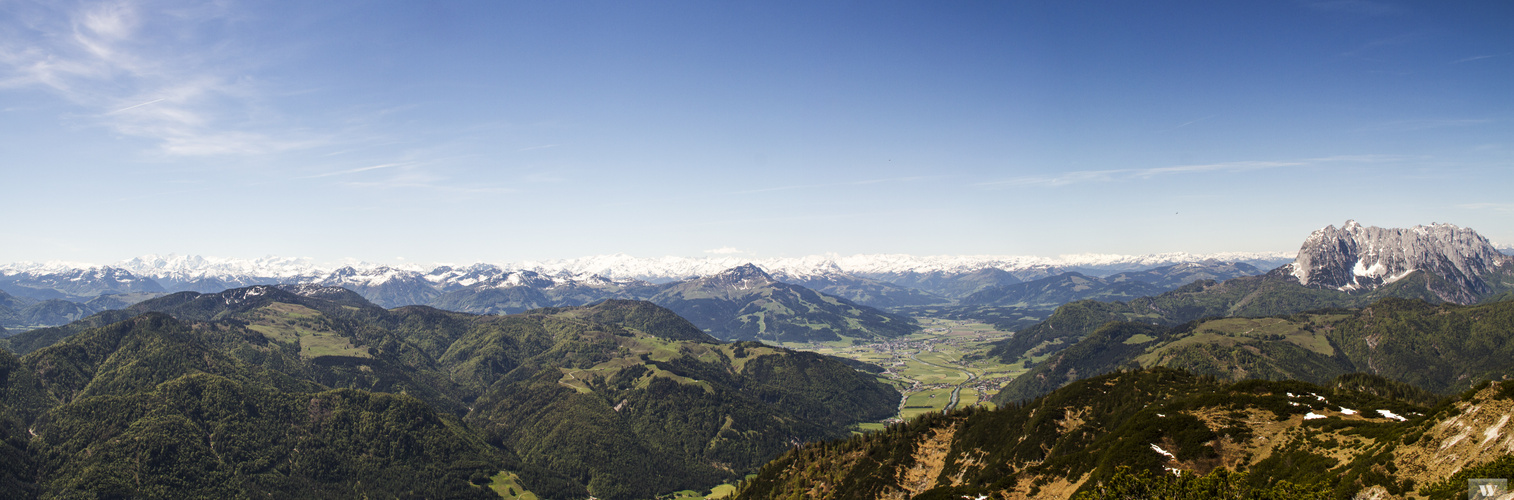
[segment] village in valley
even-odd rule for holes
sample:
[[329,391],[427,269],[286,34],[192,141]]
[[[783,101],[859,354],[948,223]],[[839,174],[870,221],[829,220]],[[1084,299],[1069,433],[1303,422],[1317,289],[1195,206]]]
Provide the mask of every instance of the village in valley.
[[[960,408],[976,405],[993,406],[988,400],[1004,383],[1027,370],[1022,364],[1005,364],[986,355],[992,343],[1009,338],[1013,333],[996,330],[992,325],[971,321],[918,317],[922,330],[914,335],[860,344],[850,340],[821,343],[785,344],[785,347],[847,358],[874,364],[886,370],[879,375],[895,385],[903,396],[898,414],[888,422],[906,420],[922,413]],[[863,429],[881,429],[888,421],[863,425]]]

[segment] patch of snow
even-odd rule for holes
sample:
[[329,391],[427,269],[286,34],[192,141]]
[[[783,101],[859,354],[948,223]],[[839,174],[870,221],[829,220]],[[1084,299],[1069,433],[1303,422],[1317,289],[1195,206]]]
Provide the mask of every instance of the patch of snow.
[[1353,268],[1353,275],[1358,276],[1375,277],[1379,277],[1387,273],[1387,270],[1381,261],[1375,262],[1369,267],[1363,267],[1363,260],[1358,260]]
[[1416,271],[1416,269],[1411,268],[1405,270],[1401,272],[1390,276],[1384,279],[1384,284],[1390,284],[1395,282]]
[[1300,284],[1309,284],[1309,274],[1307,266],[1296,262],[1294,263],[1287,264],[1290,268],[1289,274],[1299,281]]
[[1303,418],[1304,420],[1308,420],[1328,418],[1324,415],[1317,414],[1311,411],[1306,414]]
[[1340,410],[1341,413],[1347,415],[1354,415],[1358,413],[1357,411],[1343,407],[1341,407]]
[[1406,421],[1407,418],[1400,416],[1389,410],[1384,409],[1380,409],[1376,411],[1383,417],[1399,421]]
[[1165,450],[1159,446],[1155,444],[1151,444],[1150,446],[1152,450],[1171,459],[1175,459],[1175,456],[1171,453]]

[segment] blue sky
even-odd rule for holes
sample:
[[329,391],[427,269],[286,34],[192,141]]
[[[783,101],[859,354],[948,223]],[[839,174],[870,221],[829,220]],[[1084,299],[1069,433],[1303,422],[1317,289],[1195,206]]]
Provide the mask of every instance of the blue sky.
[[1475,228],[1498,243],[1514,244],[1514,2],[1312,2],[172,2],[0,1],[0,172],[10,216],[0,230],[0,261],[113,261],[153,252],[248,257],[272,254],[329,260],[497,262],[607,254],[699,256],[724,247],[755,257],[869,253],[1033,255],[1294,250],[1310,230],[1351,219],[1388,228],[1445,221]]

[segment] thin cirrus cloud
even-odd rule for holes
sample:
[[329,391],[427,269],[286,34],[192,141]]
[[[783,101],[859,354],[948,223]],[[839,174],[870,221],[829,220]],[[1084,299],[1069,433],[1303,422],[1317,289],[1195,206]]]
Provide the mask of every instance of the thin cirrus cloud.
[[84,110],[85,118],[120,134],[154,140],[163,154],[179,156],[264,153],[303,148],[320,143],[320,139],[292,139],[276,137],[237,121],[257,95],[257,90],[236,82],[227,63],[242,58],[214,47],[225,46],[191,36],[199,24],[224,18],[216,9],[167,6],[155,9],[131,1],[77,3],[23,2],[14,4],[0,27],[0,89],[43,89]]
[[1514,212],[1514,203],[1471,203],[1469,204],[1465,204],[1457,205],[1458,208],[1473,210],[1488,210],[1500,212]]
[[931,178],[934,176],[912,176],[906,177],[872,179],[835,183],[825,183],[781,186],[735,191],[729,194],[750,194],[797,190],[869,185],[896,182],[914,182]]
[[1142,180],[1171,175],[1219,172],[1242,172],[1267,169],[1318,165],[1328,163],[1350,162],[1354,163],[1396,161],[1401,158],[1389,155],[1342,155],[1330,157],[1288,161],[1245,161],[1136,169],[1120,169],[1073,171],[1050,175],[1018,177],[977,183],[978,187],[991,188],[1024,187],[1055,187],[1086,183],[1128,180]]
[[370,171],[415,165],[415,163],[388,163],[386,164],[375,165],[325,173],[301,177],[303,179],[308,179],[329,177],[353,174]]
[[1445,128],[1474,126],[1492,123],[1492,119],[1415,119],[1411,120],[1399,120],[1377,123],[1358,129],[1359,132],[1403,132]]
[[1493,55],[1483,55],[1471,56],[1452,61],[1451,60],[1450,64],[1459,64],[1491,58],[1498,57],[1503,54],[1497,54]]

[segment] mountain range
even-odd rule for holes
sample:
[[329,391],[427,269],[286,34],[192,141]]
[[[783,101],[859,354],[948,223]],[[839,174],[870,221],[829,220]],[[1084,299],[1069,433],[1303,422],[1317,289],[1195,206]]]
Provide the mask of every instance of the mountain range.
[[524,484],[545,497],[628,499],[709,486],[740,477],[796,443],[847,436],[855,424],[893,416],[901,395],[874,376],[834,359],[755,343],[720,343],[671,311],[643,301],[607,301],[588,307],[547,308],[516,315],[474,315],[413,306],[384,310],[343,288],[292,285],[247,287],[211,294],[180,292],[55,328],[27,332],[5,340],[0,363],[0,440],[8,478],[0,477],[6,498],[66,496],[79,490],[107,496],[488,497],[488,487],[519,488]]
[[[163,256],[149,255],[103,266],[65,263],[15,263],[0,265],[0,290],[40,299],[93,296],[103,293],[124,293],[142,291],[199,291],[205,293],[252,285],[347,280],[374,287],[392,279],[413,280],[420,277],[442,292],[457,286],[469,286],[483,275],[530,271],[542,276],[582,279],[597,275],[616,281],[634,280],[661,283],[711,275],[749,262],[793,282],[819,277],[847,274],[891,283],[897,281],[906,286],[950,297],[967,293],[939,293],[927,284],[936,278],[993,269],[1016,276],[1015,282],[1073,271],[1101,275],[1207,260],[1242,262],[1269,268],[1290,261],[1292,256],[1279,253],[1236,253],[1200,255],[1176,253],[1139,256],[1107,255],[1075,255],[1056,258],[988,256],[949,256],[921,257],[902,255],[819,256],[787,259],[693,258],[669,258],[652,259],[615,255],[555,261],[423,267],[360,263],[353,265],[324,267],[306,259],[269,257],[246,260],[171,255]],[[131,282],[144,282],[134,289]]]
[[[1096,270],[1075,266],[975,267],[878,257],[871,268],[827,258],[782,268],[747,262],[710,270],[686,260],[661,263],[683,276],[633,276],[625,258],[603,273],[487,265],[417,269],[383,266],[318,268],[287,259],[260,260],[264,277],[178,273],[169,278],[122,269],[6,270],[0,295],[0,322],[84,303],[67,325],[14,331],[0,345],[0,495],[23,498],[72,496],[487,497],[530,492],[544,498],[649,498],[739,479],[736,498],[1363,498],[1461,495],[1467,477],[1503,477],[1514,471],[1514,438],[1500,431],[1514,413],[1514,389],[1502,381],[1514,367],[1514,261],[1473,231],[1445,224],[1388,230],[1349,222],[1311,233],[1292,261],[1262,268],[1247,261],[1195,260],[1152,266],[1119,260]],[[883,368],[775,346],[770,343],[888,339],[920,328],[897,311],[989,316],[1017,324],[1016,333],[990,349],[1000,362],[1032,365],[994,397],[997,408],[971,407],[929,414],[864,435],[857,426],[896,414],[901,395],[874,374]],[[222,286],[239,280],[271,281],[212,292],[172,291],[177,286]],[[226,270],[242,264],[202,259],[198,266]]]
[[[868,277],[846,271],[831,259],[768,262],[778,268],[771,273],[755,264],[745,264],[766,275],[769,285],[787,289],[777,295],[765,294],[765,304],[786,296],[790,303],[762,314],[765,320],[735,317],[748,303],[741,299],[713,309],[709,297],[692,297],[686,292],[706,286],[702,282],[739,269],[744,265],[684,279],[611,279],[600,274],[545,273],[480,264],[463,267],[438,267],[425,271],[391,267],[341,267],[327,272],[291,259],[261,259],[257,261],[216,261],[200,258],[139,258],[125,263],[142,275],[123,268],[57,268],[16,265],[0,270],[0,285],[17,292],[15,305],[0,305],[0,324],[13,332],[63,323],[174,291],[219,292],[223,287],[292,282],[346,288],[385,308],[418,304],[474,314],[513,314],[531,309],[586,305],[615,297],[651,300],[697,318],[694,323],[727,338],[782,338],[786,341],[893,336],[910,331],[909,319],[877,310],[962,305],[939,315],[961,315],[1011,327],[1046,316],[1042,312],[1075,298],[1126,297],[1108,292],[1108,287],[1025,285],[1042,286],[1029,301],[1008,306],[968,297],[981,292],[1017,285],[1025,279],[1068,280],[1084,274],[1051,267],[1045,261],[990,259],[924,259],[908,267],[895,256],[884,259],[847,259],[854,267],[873,271]],[[1252,270],[1245,265],[1202,261],[1110,276],[1125,287],[1125,294],[1162,291],[1200,267],[1212,271],[1194,276],[1236,277],[1235,269]],[[1089,267],[1122,268],[1159,259],[1102,259],[1065,262]],[[662,272],[686,271],[692,261],[665,261]],[[846,318],[806,318],[810,312],[833,314],[845,308]],[[987,267],[961,272],[971,265],[995,265],[1020,265],[1013,271]],[[718,318],[683,308],[702,308],[731,315]],[[900,273],[878,273],[879,268],[892,268]],[[787,333],[769,333],[769,324]],[[627,275],[627,267],[609,269]],[[1005,324],[1005,308],[1014,320]],[[805,330],[816,335],[797,335]]]
[[[1497,252],[1488,241],[1472,231],[1444,224],[1403,229],[1366,228],[1350,220],[1341,229],[1330,226],[1314,232],[1302,244],[1298,260],[1259,276],[1239,277],[1222,282],[1199,281],[1165,293],[1120,302],[1080,301],[1061,306],[1043,322],[1021,330],[1013,338],[997,343],[989,353],[1005,362],[1038,361],[1032,373],[1010,382],[995,398],[1000,404],[1036,396],[1077,379],[1136,364],[1134,358],[1145,355],[1146,367],[1158,362],[1189,367],[1182,358],[1156,356],[1168,340],[1131,342],[1133,336],[1179,341],[1193,354],[1192,331],[1214,318],[1286,316],[1308,311],[1354,308],[1348,314],[1368,314],[1383,307],[1395,311],[1409,306],[1381,300],[1392,297],[1421,300],[1423,304],[1446,303],[1443,307],[1507,300],[1514,289],[1514,258]],[[1236,355],[1267,357],[1284,356],[1295,362],[1317,365],[1302,372],[1299,366],[1265,369],[1262,376],[1295,378],[1314,381],[1355,370],[1402,377],[1362,354],[1354,358],[1341,351],[1350,339],[1331,337],[1329,347],[1312,346],[1322,359],[1304,360],[1310,355],[1287,342],[1243,343],[1238,351],[1234,339],[1221,339],[1210,351],[1235,351]],[[1333,321],[1311,320],[1310,329],[1335,329]],[[1427,362],[1453,350],[1449,348],[1425,354]],[[1233,359],[1221,364],[1233,370],[1242,362]],[[1291,335],[1285,326],[1268,334]],[[1457,387],[1442,385],[1433,389],[1446,392]],[[1231,332],[1245,338],[1250,332]],[[1436,314],[1452,315],[1448,308]],[[1259,376],[1240,372],[1238,377]]]
[[1078,300],[1104,300],[1127,299],[1159,294],[1192,282],[1206,280],[1224,281],[1232,278],[1262,274],[1261,270],[1247,264],[1207,261],[1162,267],[1142,271],[1118,273],[1107,277],[1088,276],[1078,272],[1070,272],[1032,281],[982,288],[960,299],[961,304],[974,305],[1014,306],[1029,309],[1053,309],[1063,304]]

